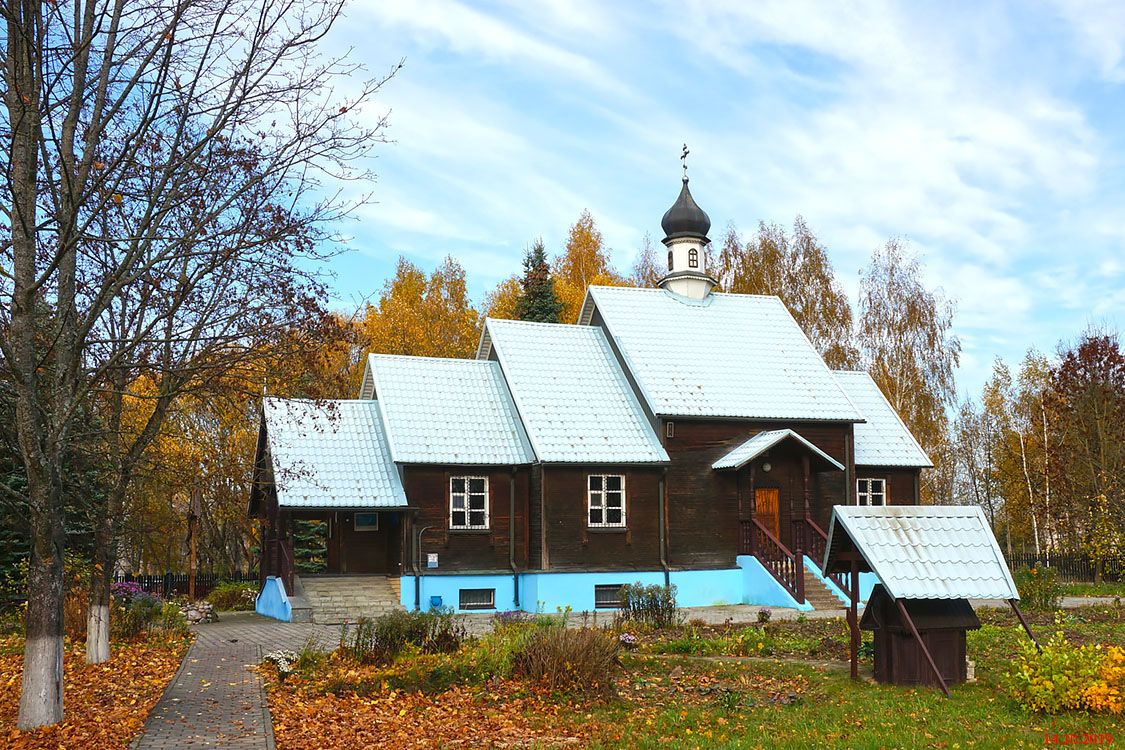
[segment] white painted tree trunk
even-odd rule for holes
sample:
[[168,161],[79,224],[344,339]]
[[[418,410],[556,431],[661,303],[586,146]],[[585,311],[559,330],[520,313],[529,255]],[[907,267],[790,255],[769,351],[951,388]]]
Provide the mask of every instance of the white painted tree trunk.
[[89,606],[86,652],[86,662],[90,664],[102,663],[110,659],[109,632],[109,607],[103,604]]
[[24,651],[24,666],[18,728],[24,731],[63,721],[63,637],[59,635],[30,638],[26,641]]
[[1038,561],[1041,555],[1041,550],[1037,518],[1031,481],[1028,466],[1025,441],[1022,429],[1019,434],[1020,447],[1022,466],[1027,486],[1030,513],[1031,517],[1036,558]]

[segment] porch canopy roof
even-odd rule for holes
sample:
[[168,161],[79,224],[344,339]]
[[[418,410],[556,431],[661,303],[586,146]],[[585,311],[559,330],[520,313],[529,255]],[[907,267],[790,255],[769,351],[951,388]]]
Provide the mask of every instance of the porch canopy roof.
[[874,572],[893,599],[994,599],[1019,600],[1019,595],[995,537],[980,506],[901,506],[873,507],[836,505],[834,509],[829,529],[823,569],[826,573],[849,571],[854,560],[861,572]]
[[845,467],[804,437],[790,429],[761,431],[714,462],[711,467],[714,470],[739,469],[766,451],[786,440],[793,440],[803,446],[814,458],[827,465],[828,468],[844,471]]
[[278,506],[293,509],[363,509],[406,508],[408,503],[397,468],[393,462],[376,402],[369,400],[316,401],[292,399],[266,398],[263,402],[263,423]]

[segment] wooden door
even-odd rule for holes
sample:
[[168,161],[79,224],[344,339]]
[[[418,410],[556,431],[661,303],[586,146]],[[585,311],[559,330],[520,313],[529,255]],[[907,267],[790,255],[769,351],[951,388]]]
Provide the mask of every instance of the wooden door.
[[780,539],[779,488],[758,488],[755,492],[755,514],[758,521],[777,538]]

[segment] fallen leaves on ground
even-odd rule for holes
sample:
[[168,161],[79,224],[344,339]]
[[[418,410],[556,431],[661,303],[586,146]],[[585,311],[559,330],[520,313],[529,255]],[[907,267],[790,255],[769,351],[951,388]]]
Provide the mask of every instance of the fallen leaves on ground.
[[362,697],[352,693],[316,695],[277,684],[275,678],[270,680],[269,701],[276,743],[281,750],[308,750],[332,747],[349,748],[421,748],[490,747],[501,748],[578,746],[586,743],[586,730],[567,727],[559,721],[560,704],[543,695],[528,691],[526,685],[512,681],[496,681],[484,689],[458,687],[433,695],[416,692],[389,691],[378,696]]
[[84,643],[68,643],[64,664],[64,722],[29,732],[20,732],[16,727],[22,676],[22,651],[19,639],[7,638],[0,641],[0,745],[17,750],[37,748],[124,748],[139,733],[147,716],[176,672],[189,643],[187,639],[140,641],[114,645],[112,659],[104,664],[90,665],[84,663]]

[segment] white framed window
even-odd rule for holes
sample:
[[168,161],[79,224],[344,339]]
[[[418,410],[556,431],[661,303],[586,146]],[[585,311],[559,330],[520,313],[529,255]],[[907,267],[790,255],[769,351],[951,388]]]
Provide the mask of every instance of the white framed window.
[[688,261],[689,268],[698,268],[699,264],[698,259],[698,250],[695,248],[691,248],[688,253],[689,263]]
[[859,478],[857,481],[857,504],[863,506],[884,506],[886,503],[886,484],[884,479],[874,478]]
[[455,476],[450,478],[450,510],[449,525],[451,529],[489,529],[488,504],[488,478],[481,476]]
[[588,522],[590,527],[622,527],[626,526],[625,505],[625,475],[603,474],[593,474],[588,476]]
[[378,521],[380,514],[371,512],[358,512],[353,515],[353,527],[356,532],[371,531],[377,531],[379,527]]

